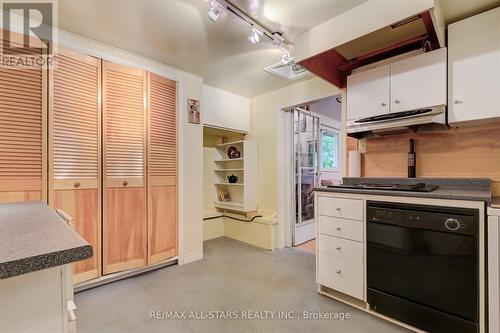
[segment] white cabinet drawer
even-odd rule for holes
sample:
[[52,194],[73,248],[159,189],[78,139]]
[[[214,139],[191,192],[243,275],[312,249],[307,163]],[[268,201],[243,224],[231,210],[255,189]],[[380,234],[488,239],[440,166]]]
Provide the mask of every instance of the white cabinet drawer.
[[319,216],[318,221],[318,233],[357,241],[362,242],[363,240],[363,223],[361,222],[343,219],[326,216]]
[[322,215],[336,217],[349,219],[361,221],[363,220],[363,201],[361,200],[319,196],[318,201],[318,207],[319,215]]
[[345,259],[352,260],[359,263],[363,263],[363,244],[353,241],[335,237],[319,234],[318,241],[318,251],[339,257]]
[[364,277],[363,264],[344,259],[324,253],[319,253],[318,264],[318,283],[335,290],[359,299],[363,299],[364,294],[363,291],[363,283]]

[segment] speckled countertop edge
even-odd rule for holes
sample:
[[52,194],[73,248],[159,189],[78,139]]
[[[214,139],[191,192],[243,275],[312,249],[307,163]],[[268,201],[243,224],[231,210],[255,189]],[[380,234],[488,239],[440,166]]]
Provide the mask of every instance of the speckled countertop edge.
[[2,263],[0,265],[0,279],[5,279],[33,272],[55,267],[90,258],[93,254],[92,246],[88,245],[80,247],[64,250],[52,253],[45,254],[32,257],[23,258],[18,260]]
[[33,201],[29,202],[9,203],[0,203],[0,279],[5,279],[86,259],[92,257],[93,253],[92,246],[85,240],[57,214],[42,201]]

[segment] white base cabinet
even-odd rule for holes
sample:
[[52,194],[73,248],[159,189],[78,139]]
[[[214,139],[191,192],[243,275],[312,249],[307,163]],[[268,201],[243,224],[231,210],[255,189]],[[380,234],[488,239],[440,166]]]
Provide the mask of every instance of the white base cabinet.
[[472,122],[500,120],[500,7],[455,23],[448,25],[448,48],[449,52],[448,67],[449,95],[448,108],[449,124],[457,124],[468,122]]
[[317,194],[317,214],[318,218],[317,239],[317,283],[357,299],[365,301],[364,244],[364,204],[362,200],[334,197]]
[[42,332],[61,333],[71,333],[75,331],[75,320],[72,284],[72,264],[56,267],[10,278],[0,281],[0,320],[2,332],[17,333],[38,333]]

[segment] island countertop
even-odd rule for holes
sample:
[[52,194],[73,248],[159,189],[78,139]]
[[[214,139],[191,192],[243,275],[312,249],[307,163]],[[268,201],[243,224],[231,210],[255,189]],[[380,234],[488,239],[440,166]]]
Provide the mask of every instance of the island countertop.
[[93,253],[91,245],[81,237],[55,212],[42,202],[24,202],[18,203],[0,204],[0,280],[24,274],[90,258]]

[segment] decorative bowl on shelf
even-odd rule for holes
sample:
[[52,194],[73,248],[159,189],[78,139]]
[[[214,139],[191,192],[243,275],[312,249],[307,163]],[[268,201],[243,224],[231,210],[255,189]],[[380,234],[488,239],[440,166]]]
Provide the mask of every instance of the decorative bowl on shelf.
[[232,184],[237,183],[238,179],[238,177],[234,175],[230,175],[232,176],[227,176],[228,182]]
[[241,152],[234,146],[230,146],[227,150],[227,155],[229,159],[236,159],[241,157]]

